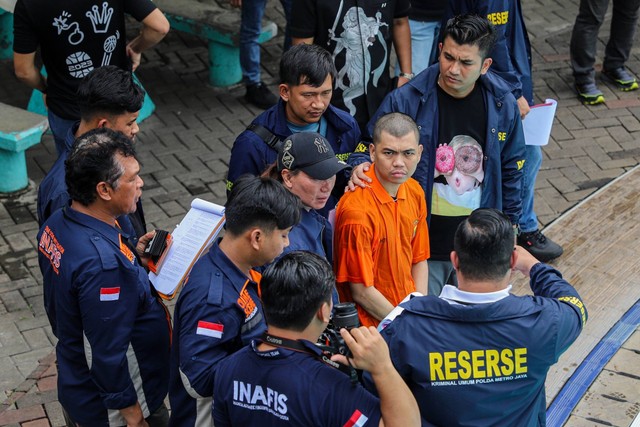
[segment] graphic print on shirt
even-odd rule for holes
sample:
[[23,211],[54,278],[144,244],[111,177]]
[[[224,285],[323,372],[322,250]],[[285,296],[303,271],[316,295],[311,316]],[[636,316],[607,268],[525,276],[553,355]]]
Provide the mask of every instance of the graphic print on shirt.
[[434,181],[432,200],[432,214],[444,216],[454,216],[469,215],[472,211],[480,206],[480,202],[482,189],[481,185],[484,179],[483,162],[484,157],[481,146],[473,137],[466,135],[456,135],[449,144],[442,144],[436,149],[434,178],[444,176],[444,183],[442,179]]
[[80,29],[78,22],[68,22],[72,15],[64,10],[60,16],[54,19],[52,25],[57,28],[58,35],[62,35],[62,32],[69,32],[67,38],[68,42],[72,45],[77,45],[84,40],[84,33]]
[[116,49],[117,43],[120,37],[119,31],[116,31],[116,35],[112,35],[108,37],[105,41],[103,45],[104,52],[102,61],[101,66],[105,66],[110,64],[111,59],[113,51]]
[[107,33],[111,18],[113,14],[114,9],[109,6],[107,2],[102,2],[102,12],[97,5],[92,6],[91,11],[86,11],[85,16],[89,18],[93,27],[94,33],[98,34],[103,33]]
[[92,59],[86,52],[80,51],[74,53],[70,55],[66,58],[66,63],[68,67],[69,73],[72,77],[76,78],[81,79],[88,75],[94,68]]
[[[368,17],[361,7],[353,6],[343,15],[342,32],[336,37],[337,27],[345,1],[341,0],[333,27],[328,30],[329,39],[336,42],[336,46],[332,54],[334,61],[337,55],[345,50],[345,59],[343,67],[338,72],[338,77],[335,86],[343,91],[343,99],[351,115],[355,115],[356,109],[352,99],[365,95],[370,78],[373,78],[373,86],[378,87],[378,81],[384,70],[388,54],[387,45],[380,31],[380,27],[389,25],[381,21],[382,15],[380,11],[376,12],[375,17]],[[380,64],[372,64],[369,49],[377,43],[381,44],[384,50],[384,55],[381,59]],[[372,65],[377,65],[376,68],[372,70]]]
[[241,381],[233,380],[233,405],[254,411],[265,411],[283,420],[288,421],[290,417],[286,415],[288,410],[286,403],[288,399],[286,395],[268,387],[263,387],[259,385],[255,385]]

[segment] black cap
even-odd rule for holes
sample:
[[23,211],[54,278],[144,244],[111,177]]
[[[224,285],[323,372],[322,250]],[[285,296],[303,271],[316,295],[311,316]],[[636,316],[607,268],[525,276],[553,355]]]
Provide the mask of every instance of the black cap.
[[328,179],[344,169],[352,168],[344,162],[336,158],[335,154],[328,141],[323,136],[318,133],[312,132],[300,132],[290,135],[284,142],[281,150],[278,154],[277,164],[279,172],[285,169],[292,170],[301,170],[310,176],[315,179],[323,180]]

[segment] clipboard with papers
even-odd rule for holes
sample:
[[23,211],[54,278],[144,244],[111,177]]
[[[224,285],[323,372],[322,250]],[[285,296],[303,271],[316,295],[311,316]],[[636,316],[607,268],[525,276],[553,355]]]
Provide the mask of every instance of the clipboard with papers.
[[175,297],[183,285],[196,261],[208,250],[223,228],[225,222],[224,207],[201,199],[197,198],[192,201],[190,209],[180,223],[176,227],[172,233],[173,242],[168,251],[160,269],[157,273],[149,273],[150,281],[160,296],[164,299],[170,300]]

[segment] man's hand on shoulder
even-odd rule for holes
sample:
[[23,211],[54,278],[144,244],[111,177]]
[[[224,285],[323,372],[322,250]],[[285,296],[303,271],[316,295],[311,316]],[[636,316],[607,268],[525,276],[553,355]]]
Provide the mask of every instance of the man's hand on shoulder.
[[351,176],[347,185],[344,192],[354,191],[357,187],[366,188],[373,180],[364,173],[370,170],[371,163],[365,162],[354,167],[352,171]]

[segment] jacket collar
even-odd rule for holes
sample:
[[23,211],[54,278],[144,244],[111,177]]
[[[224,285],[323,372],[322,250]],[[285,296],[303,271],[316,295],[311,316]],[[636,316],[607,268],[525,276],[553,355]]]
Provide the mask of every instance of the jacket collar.
[[68,206],[68,207],[63,208],[63,213],[66,218],[103,236],[117,246],[120,246],[120,240],[121,230],[89,215],[77,211]]
[[224,253],[219,246],[219,241],[215,242],[208,254],[211,258],[213,262],[222,273],[228,280],[237,292],[240,293],[245,284],[248,280],[257,285],[253,277],[247,277]]
[[[436,93],[434,89],[439,75],[439,64],[435,63],[406,84],[412,87],[424,97],[428,97]],[[491,93],[495,97],[497,101],[502,102],[507,95],[511,93],[511,88],[507,82],[490,69],[486,74],[481,75],[478,81],[482,85],[483,89]]]
[[[275,134],[282,138],[290,135],[292,131],[288,128],[285,107],[286,109],[286,103],[279,97],[278,104],[271,108],[275,118],[274,122],[275,126],[273,128]],[[334,128],[339,133],[343,133],[352,129],[352,126],[336,113],[337,108],[330,104],[323,115],[329,125]]]

